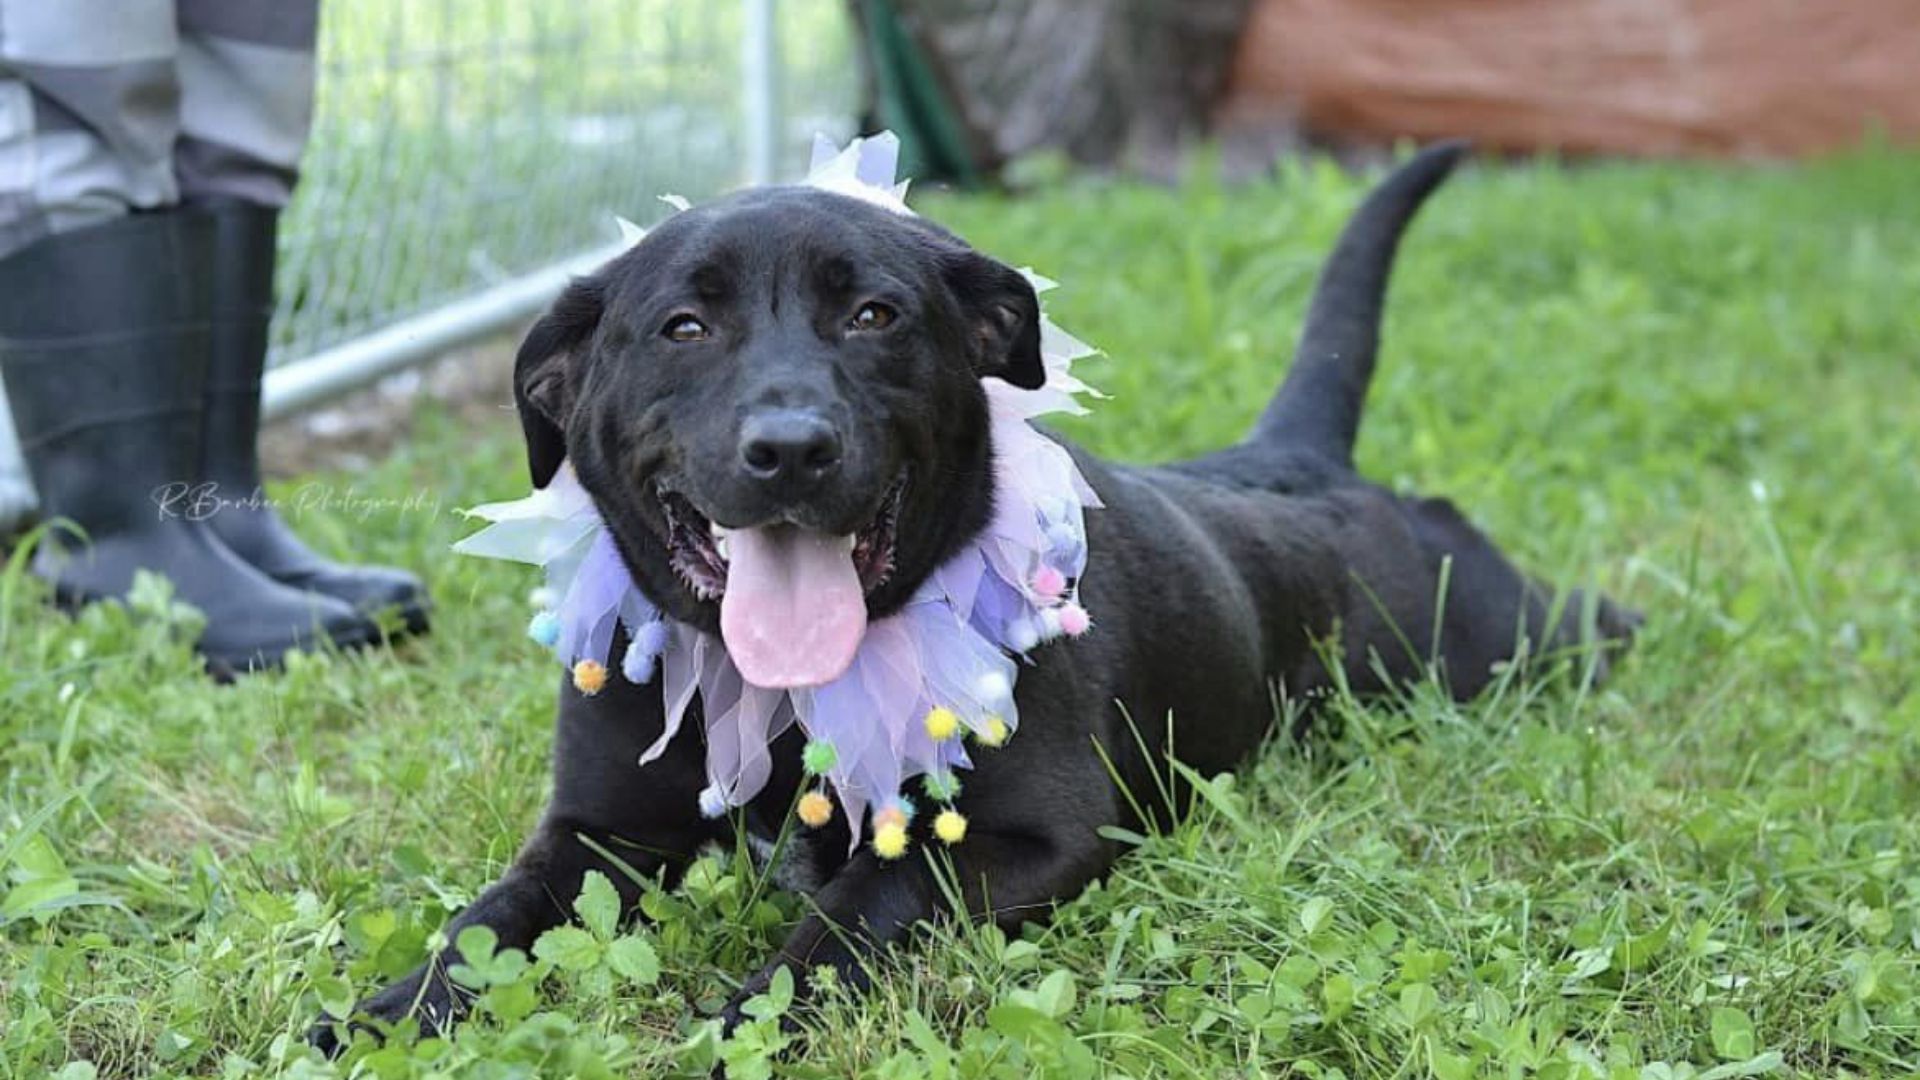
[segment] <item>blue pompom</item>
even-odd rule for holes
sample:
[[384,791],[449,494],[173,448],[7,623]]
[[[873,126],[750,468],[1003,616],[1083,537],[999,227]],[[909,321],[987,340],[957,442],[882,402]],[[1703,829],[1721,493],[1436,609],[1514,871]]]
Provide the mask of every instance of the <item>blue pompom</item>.
[[1025,653],[1036,647],[1040,641],[1040,631],[1031,619],[1017,618],[1011,621],[1007,629],[1007,644],[1015,653]]
[[666,649],[668,642],[668,626],[664,620],[657,619],[641,626],[634,633],[633,641],[636,646],[643,648],[646,653],[656,657]]
[[727,807],[725,800],[721,793],[716,787],[708,786],[700,791],[698,801],[700,813],[705,817],[711,819],[716,819],[725,815]]
[[621,667],[623,677],[630,683],[641,686],[651,681],[656,673],[656,655],[645,651],[639,642],[631,642],[623,657]]
[[644,624],[634,631],[629,646],[622,659],[622,674],[631,683],[638,685],[645,684],[653,679],[657,669],[657,661],[666,646],[668,634],[665,622],[660,619]]
[[529,637],[543,647],[552,648],[558,641],[561,628],[557,615],[549,611],[542,611],[533,616],[527,630]]

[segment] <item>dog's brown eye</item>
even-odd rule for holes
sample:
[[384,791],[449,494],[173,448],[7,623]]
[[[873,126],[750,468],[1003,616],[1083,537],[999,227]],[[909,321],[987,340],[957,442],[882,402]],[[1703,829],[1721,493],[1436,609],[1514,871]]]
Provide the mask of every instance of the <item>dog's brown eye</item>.
[[895,312],[890,308],[880,303],[868,303],[861,307],[849,324],[849,329],[855,331],[874,331],[884,329],[895,320]]
[[683,315],[671,319],[663,330],[663,334],[672,341],[679,343],[697,342],[709,338],[709,331],[706,325],[695,317]]

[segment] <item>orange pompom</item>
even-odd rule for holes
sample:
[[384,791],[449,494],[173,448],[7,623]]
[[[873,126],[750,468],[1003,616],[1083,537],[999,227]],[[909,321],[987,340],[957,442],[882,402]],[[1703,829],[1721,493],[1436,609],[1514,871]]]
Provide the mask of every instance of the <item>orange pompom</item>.
[[833,813],[833,803],[826,795],[818,791],[809,791],[801,796],[795,813],[807,827],[817,828],[823,826],[831,820]]
[[605,687],[609,672],[603,663],[589,659],[584,659],[577,662],[572,669],[572,681],[575,688],[583,694],[591,696],[597,694]]

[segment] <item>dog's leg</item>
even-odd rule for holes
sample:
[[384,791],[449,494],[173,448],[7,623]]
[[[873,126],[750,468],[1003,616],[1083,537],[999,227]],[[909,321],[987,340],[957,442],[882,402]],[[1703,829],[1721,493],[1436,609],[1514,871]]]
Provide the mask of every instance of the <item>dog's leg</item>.
[[[901,939],[917,922],[952,913],[942,879],[957,887],[969,917],[990,917],[1009,931],[1025,921],[1045,919],[1055,901],[1076,896],[1112,863],[1113,853],[1086,818],[1076,814],[1050,827],[1011,813],[999,822],[974,822],[963,842],[949,848],[921,834],[907,857],[887,862],[863,846],[812,899],[814,910],[791,933],[776,958],[745,982],[721,1015],[727,1031],[741,1022],[745,1001],[765,991],[778,968],[791,968],[797,993],[804,994],[810,972],[822,966],[832,969],[844,985],[866,986],[865,957]],[[1094,789],[1089,806],[1111,797],[1111,789]]]
[[[697,792],[703,781],[703,753],[698,736],[689,731],[674,740],[663,756],[641,773],[637,758],[663,728],[663,709],[658,686],[636,687],[617,680],[598,696],[586,698],[567,686],[562,692],[554,753],[555,793],[539,825],[505,874],[444,929],[450,943],[468,926],[486,926],[496,933],[499,948],[529,949],[541,933],[567,920],[587,870],[600,870],[617,886],[624,911],[636,904],[641,889],[629,875],[582,842],[587,837],[645,877],[666,870],[669,886],[702,843],[712,838],[712,825],[697,814]],[[460,1018],[470,1004],[470,993],[447,975],[461,959],[452,945],[416,970],[359,1005],[355,1013],[388,1024],[414,1014],[425,1032],[439,1031]],[[313,1042],[331,1054],[340,1049],[335,1022],[323,1021],[309,1034]],[[688,717],[688,728],[698,728],[698,717]]]

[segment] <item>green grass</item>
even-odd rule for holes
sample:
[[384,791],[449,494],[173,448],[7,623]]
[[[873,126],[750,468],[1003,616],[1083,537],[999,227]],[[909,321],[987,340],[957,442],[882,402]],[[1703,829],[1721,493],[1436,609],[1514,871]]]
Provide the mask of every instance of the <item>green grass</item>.
[[[993,931],[942,932],[934,947],[904,954],[868,997],[834,994],[784,1055],[772,1020],[717,1049],[703,1020],[774,946],[801,903],[760,884],[731,852],[701,862],[683,890],[647,898],[650,927],[611,945],[602,899],[588,899],[590,929],[549,941],[526,971],[511,956],[485,964],[491,1013],[448,1042],[356,1053],[343,1075],[559,1075],[699,1073],[717,1050],[744,1076],[1612,1077],[1910,1075],[1920,1068],[1920,635],[1920,385],[1918,157],[1873,151],[1800,170],[1624,165],[1477,169],[1440,192],[1405,247],[1360,460],[1386,483],[1454,497],[1526,564],[1561,581],[1597,581],[1648,613],[1647,631],[1614,682],[1596,694],[1515,686],[1463,707],[1422,692],[1403,705],[1337,703],[1340,733],[1270,751],[1211,787],[1188,824],[1140,842],[1108,881],[1010,942]],[[296,524],[325,547],[424,570],[441,605],[436,634],[397,653],[311,658],[227,690],[194,677],[162,597],[69,621],[48,613],[17,572],[0,579],[0,1077],[40,1076],[82,1058],[104,1075],[327,1074],[298,1039],[321,1005],[361,994],[419,959],[433,929],[504,867],[544,800],[553,670],[522,634],[529,574],[446,553],[469,527],[451,508],[518,494],[524,480],[509,414],[479,432],[429,410],[417,440],[366,476],[312,478],[394,500],[425,491],[425,506],[304,514]],[[991,251],[1059,278],[1055,318],[1111,352],[1087,373],[1114,395],[1072,433],[1126,460],[1193,452],[1235,438],[1277,381],[1315,269],[1362,184],[1318,166],[1249,189],[1068,186],[1026,200],[940,198],[921,205]]]

